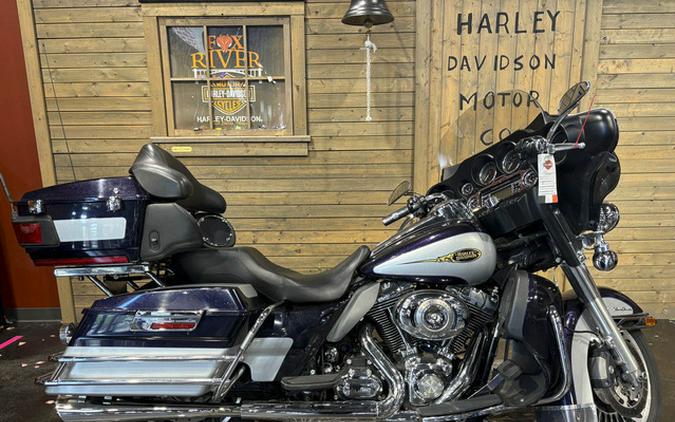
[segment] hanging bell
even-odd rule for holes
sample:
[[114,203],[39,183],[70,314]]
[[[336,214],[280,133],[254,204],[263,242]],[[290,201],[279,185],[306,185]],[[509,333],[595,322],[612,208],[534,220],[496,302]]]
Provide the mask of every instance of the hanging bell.
[[395,19],[387,7],[384,0],[352,0],[349,8],[342,19],[342,23],[350,25],[370,27],[374,25],[387,24]]

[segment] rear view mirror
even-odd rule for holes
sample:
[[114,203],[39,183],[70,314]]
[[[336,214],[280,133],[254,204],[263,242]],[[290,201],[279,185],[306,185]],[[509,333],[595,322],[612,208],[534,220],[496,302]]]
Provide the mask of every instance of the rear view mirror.
[[409,180],[403,180],[391,193],[387,205],[391,205],[395,202],[402,197],[411,193],[412,191],[412,186]]
[[581,99],[587,94],[590,89],[591,85],[589,81],[581,81],[568,89],[561,99],[559,104],[558,111],[560,115],[567,113],[577,106]]

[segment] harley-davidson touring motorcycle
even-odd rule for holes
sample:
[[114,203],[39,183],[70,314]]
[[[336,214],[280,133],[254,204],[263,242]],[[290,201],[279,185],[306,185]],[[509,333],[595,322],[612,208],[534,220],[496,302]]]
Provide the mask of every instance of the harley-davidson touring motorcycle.
[[[396,234],[373,249],[362,246],[332,270],[306,275],[275,265],[254,248],[232,246],[233,232],[222,216],[223,197],[200,184],[178,160],[156,146],[144,146],[128,177],[70,183],[28,193],[14,205],[16,235],[37,263],[56,266],[57,275],[87,276],[104,290],[111,278],[131,283],[131,293],[109,294],[84,311],[79,325],[62,329],[66,350],[55,358],[58,367],[43,380],[47,393],[58,396],[55,409],[64,421],[235,420],[479,420],[487,416],[534,407],[541,421],[658,421],[659,391],[655,362],[641,331],[656,322],[624,293],[597,287],[586,264],[585,248],[594,250],[592,263],[599,270],[612,270],[618,260],[603,236],[618,224],[619,209],[603,200],[618,184],[621,169],[614,151],[619,138],[618,122],[607,109],[571,114],[591,86],[583,81],[565,93],[556,116],[541,110],[527,126],[443,172],[442,180],[423,195],[410,192],[410,183],[402,183],[392,194],[390,204],[407,195],[406,205],[383,219],[385,225],[406,219]],[[561,267],[572,289],[563,292],[540,272]],[[153,284],[140,286],[132,276],[153,278]]]

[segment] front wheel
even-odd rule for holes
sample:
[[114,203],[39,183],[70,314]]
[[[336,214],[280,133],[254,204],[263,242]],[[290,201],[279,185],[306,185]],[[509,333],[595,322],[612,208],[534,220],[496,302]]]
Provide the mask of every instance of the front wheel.
[[636,358],[644,375],[640,387],[631,388],[618,380],[612,386],[605,388],[593,388],[594,400],[597,410],[598,422],[655,422],[659,420],[660,396],[659,378],[655,360],[643,333],[639,331],[622,331],[622,335],[631,351]]

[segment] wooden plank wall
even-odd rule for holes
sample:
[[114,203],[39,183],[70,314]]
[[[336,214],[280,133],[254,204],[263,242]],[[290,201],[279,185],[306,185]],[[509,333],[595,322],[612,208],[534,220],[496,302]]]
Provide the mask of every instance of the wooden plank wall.
[[596,275],[601,279],[600,283],[625,291],[647,309],[660,317],[671,318],[675,315],[675,268],[675,166],[675,45],[675,2],[636,2],[629,0],[604,0],[599,49],[600,58],[597,79],[597,105],[610,108],[617,116],[621,133],[618,149],[622,167],[622,177],[618,188],[610,198],[619,206],[623,217],[617,229],[608,236],[611,245],[619,251],[620,264],[615,271]]
[[[306,46],[309,133],[312,137],[308,157],[190,157],[182,159],[200,180],[224,194],[229,205],[226,215],[231,218],[238,231],[239,244],[256,246],[276,263],[304,271],[315,271],[333,265],[353,251],[360,244],[374,244],[388,237],[392,230],[382,228],[380,217],[391,210],[384,205],[389,192],[400,180],[412,178],[415,20],[415,1],[388,1],[389,7],[396,18],[395,23],[374,28],[372,41],[378,46],[373,65],[373,122],[363,122],[365,111],[364,51],[360,50],[365,38],[362,29],[343,25],[340,20],[350,1],[309,0],[306,4]],[[146,47],[139,5],[136,0],[33,0],[36,27],[58,182],[126,174],[137,150],[151,137],[151,109],[146,62]],[[76,281],[74,287],[76,309],[86,306],[99,294],[89,283]]]
[[[618,251],[620,263],[616,270],[605,273],[593,271],[598,283],[625,291],[651,312],[660,317],[672,317],[675,310],[675,287],[673,283],[675,254],[675,159],[672,154],[675,147],[675,2],[619,0],[579,0],[522,0],[516,3],[505,0],[431,0],[418,5],[418,16],[428,15],[431,21],[427,28],[418,27],[417,52],[422,56],[417,63],[427,64],[427,69],[418,68],[418,87],[429,85],[428,101],[416,109],[416,123],[421,129],[416,141],[415,179],[437,180],[439,170],[438,155],[443,154],[452,162],[457,162],[483,149],[478,137],[482,129],[508,127],[517,112],[495,113],[478,108],[476,112],[460,110],[458,92],[467,96],[476,91],[480,99],[489,91],[502,92],[514,89],[539,91],[543,106],[555,111],[557,100],[569,85],[581,79],[592,80],[593,90],[584,100],[582,108],[587,109],[595,95],[595,107],[604,106],[616,112],[622,133],[618,150],[623,172],[619,187],[609,199],[617,203],[623,216],[618,228],[608,235],[609,244]],[[469,13],[475,18],[486,13],[494,25],[497,12],[507,13],[512,23],[518,11],[524,32],[520,34],[481,31],[478,35],[476,22],[470,34],[465,27],[461,35],[457,34],[458,13],[465,22]],[[508,69],[496,72],[489,64],[494,53],[510,57],[556,54],[556,67],[552,70]],[[545,30],[536,34],[531,34],[532,15],[536,12],[559,12],[556,31]],[[447,61],[449,57],[468,57],[471,70],[457,66],[450,70]],[[474,58],[488,56],[486,69],[477,72]],[[563,276],[558,272],[550,275],[563,282]],[[422,38],[422,30],[428,31],[429,38]],[[424,128],[423,116],[429,116]]]

